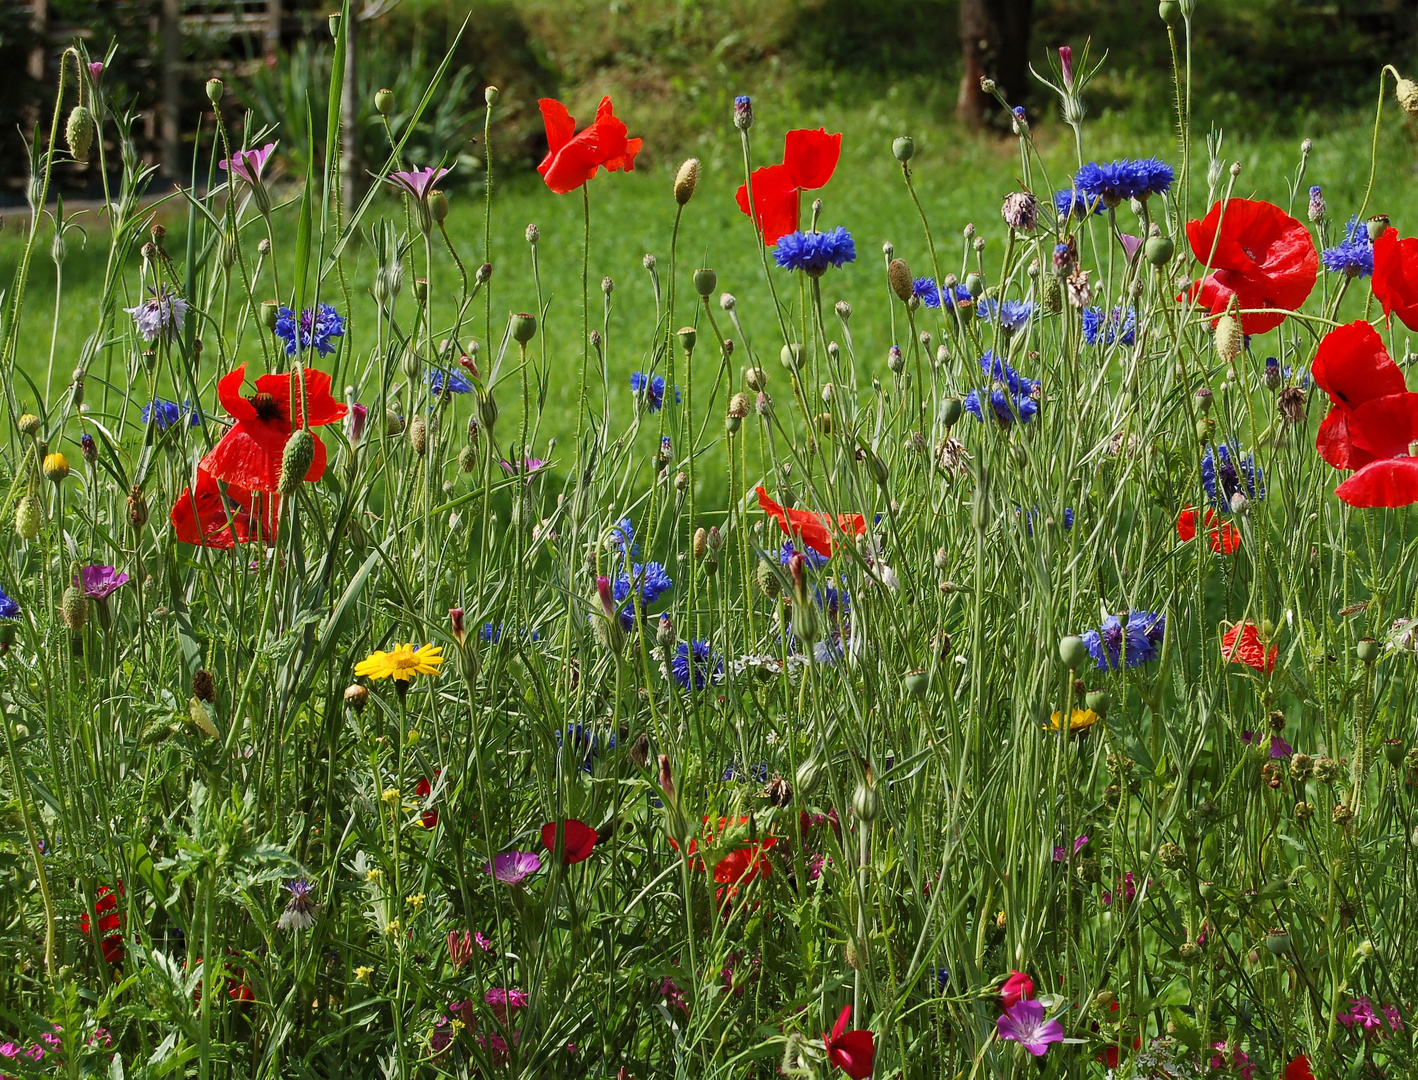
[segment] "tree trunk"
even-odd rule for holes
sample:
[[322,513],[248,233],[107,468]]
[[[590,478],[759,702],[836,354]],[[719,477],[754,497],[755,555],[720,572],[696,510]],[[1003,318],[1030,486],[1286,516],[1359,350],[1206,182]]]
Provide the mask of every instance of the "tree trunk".
[[362,170],[359,157],[358,107],[357,92],[358,84],[359,28],[358,5],[352,3],[349,24],[346,28],[346,50],[342,100],[341,136],[342,140],[341,163],[341,187],[343,208],[347,215],[353,211],[362,194]]
[[169,178],[177,179],[184,176],[180,140],[182,103],[181,99],[182,75],[180,64],[182,51],[181,12],[180,0],[162,0],[163,101],[161,125],[162,173]]
[[957,113],[964,122],[973,127],[982,126],[996,108],[995,101],[980,88],[981,77],[993,78],[1004,97],[1015,102],[1022,101],[1028,90],[1028,52],[1033,13],[1033,0],[960,0],[960,31],[964,68],[957,105]]

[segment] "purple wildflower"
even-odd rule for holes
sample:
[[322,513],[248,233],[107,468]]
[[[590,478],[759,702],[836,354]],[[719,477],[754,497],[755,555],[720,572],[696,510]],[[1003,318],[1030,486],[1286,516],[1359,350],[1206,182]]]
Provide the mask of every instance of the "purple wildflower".
[[277,144],[272,142],[259,149],[237,151],[228,158],[218,162],[218,167],[254,187],[262,182],[264,167]]
[[1017,1042],[1032,1055],[1040,1057],[1046,1053],[1051,1043],[1060,1042],[1064,1039],[1064,1030],[1057,1020],[1044,1020],[1044,1006],[1036,1000],[1021,999],[1005,1011],[996,1021],[999,1039]]
[[74,587],[81,589],[90,599],[105,600],[130,579],[127,574],[118,572],[111,566],[94,564],[82,567],[73,577]]
[[500,882],[510,885],[518,885],[541,868],[541,860],[535,853],[523,851],[514,851],[495,855],[491,863],[484,864],[484,873],[490,873]]

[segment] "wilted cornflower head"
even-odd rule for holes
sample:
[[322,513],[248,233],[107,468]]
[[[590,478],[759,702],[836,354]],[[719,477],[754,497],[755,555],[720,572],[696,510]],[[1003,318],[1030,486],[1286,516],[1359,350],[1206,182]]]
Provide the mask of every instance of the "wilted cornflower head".
[[1060,219],[1066,219],[1071,216],[1081,219],[1091,214],[1102,214],[1103,205],[1100,199],[1091,199],[1076,187],[1056,191],[1054,199],[1056,209]]
[[981,301],[977,309],[978,317],[992,322],[997,321],[1002,328],[1009,331],[1016,331],[1025,324],[1034,312],[1035,305],[1028,301],[986,299]]
[[172,341],[182,332],[188,305],[186,301],[163,285],[160,290],[150,290],[153,294],[138,305],[124,310],[133,317],[136,330],[145,341],[167,340]]
[[981,367],[991,382],[989,389],[972,389],[963,400],[964,408],[979,420],[984,421],[984,407],[981,399],[986,399],[996,419],[1006,426],[1016,421],[1027,422],[1038,413],[1041,382],[1022,375],[1004,360],[996,358],[992,351],[987,351],[980,359]]
[[855,261],[856,253],[853,239],[844,227],[838,226],[825,232],[793,232],[781,237],[774,248],[774,258],[778,266],[791,270],[801,270],[813,277],[821,277],[829,267],[840,267],[846,263]]
[[119,572],[112,566],[94,564],[82,567],[74,576],[73,584],[87,596],[97,600],[105,600],[130,580],[128,574]]
[[300,314],[298,330],[295,314],[289,307],[280,307],[277,320],[273,329],[274,334],[284,342],[287,356],[294,355],[298,349],[307,350],[313,347],[320,356],[324,356],[335,350],[336,346],[331,339],[345,334],[345,321],[330,304],[321,303],[316,310],[306,309]]
[[318,906],[313,896],[313,885],[303,878],[289,882],[286,887],[290,894],[290,898],[278,922],[278,928],[285,930],[301,930],[313,927]]
[[927,276],[914,279],[911,292],[928,308],[940,308],[943,297],[946,309],[952,309],[958,304],[970,304],[974,299],[965,285],[958,283],[953,287],[940,288],[933,278]]
[[541,861],[538,855],[532,852],[519,851],[496,854],[491,862],[484,865],[484,872],[492,874],[497,881],[509,885],[518,885],[528,877],[541,869]]
[[[659,375],[649,376],[642,372],[633,372],[630,381],[632,392],[637,395],[644,395],[647,411],[651,413],[657,412],[663,407],[665,400],[666,383],[664,377]],[[680,393],[677,385],[674,389],[674,397],[677,404],[680,400]]]
[[1089,346],[1095,346],[1101,340],[1104,345],[1120,344],[1129,346],[1135,343],[1136,317],[1135,309],[1128,307],[1125,316],[1120,306],[1115,306],[1105,319],[1102,307],[1089,307],[1082,312],[1082,330],[1085,342]]
[[190,401],[184,401],[179,406],[177,402],[159,398],[155,398],[141,408],[141,417],[144,424],[153,422],[160,431],[178,424],[185,413],[188,417],[189,426],[197,426],[200,422],[200,414],[192,405]]
[[[1033,192],[1020,191],[1012,193],[1005,197],[1001,210],[1002,218],[1009,227],[1018,231],[1029,231],[1035,228],[1037,221],[1037,203]],[[1022,108],[1017,111],[1022,114]]]
[[1321,257],[1327,271],[1331,273],[1345,273],[1349,278],[1371,276],[1374,268],[1373,248],[1366,226],[1354,214],[1346,226],[1345,239],[1340,243],[1323,251]]
[[1117,615],[1108,615],[1098,630],[1088,630],[1079,635],[1100,670],[1114,671],[1123,666],[1130,668],[1145,664],[1154,658],[1165,632],[1165,615],[1144,611],[1125,612],[1126,623]]
[[696,639],[688,643],[681,642],[671,662],[671,668],[674,678],[684,690],[702,691],[711,681],[718,682],[723,674],[723,661],[714,652],[707,641]]
[[431,392],[436,395],[446,392],[453,394],[462,394],[471,392],[473,388],[471,383],[458,372],[450,371],[446,372],[436,368],[430,370],[426,376]]
[[1255,463],[1253,454],[1244,454],[1237,444],[1223,442],[1207,448],[1202,460],[1201,470],[1203,486],[1212,503],[1223,512],[1231,510],[1233,496],[1239,493],[1251,501],[1257,501],[1266,497],[1262,471]]
[[1120,159],[1106,163],[1086,163],[1074,177],[1074,186],[1084,197],[1088,205],[1099,204],[1111,208],[1131,199],[1145,200],[1153,194],[1164,194],[1169,190],[1174,178],[1173,168],[1156,158],[1138,160]]

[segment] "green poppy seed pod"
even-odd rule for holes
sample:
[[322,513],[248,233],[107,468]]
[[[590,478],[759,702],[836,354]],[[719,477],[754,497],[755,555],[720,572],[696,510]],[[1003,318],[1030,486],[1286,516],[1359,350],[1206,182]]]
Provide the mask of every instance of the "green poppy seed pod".
[[1144,252],[1146,259],[1153,267],[1162,268],[1172,259],[1175,251],[1175,244],[1171,237],[1161,235],[1149,236],[1145,243]]
[[33,438],[40,430],[42,422],[37,415],[30,413],[21,414],[19,421],[19,427],[22,433]]
[[726,433],[731,435],[735,434],[740,430],[742,423],[742,418],[731,413],[725,416],[725,429]]
[[385,409],[385,434],[389,437],[396,437],[402,434],[406,428],[404,418],[392,409]]
[[691,157],[683,162],[678,170],[674,181],[673,192],[676,203],[683,208],[692,198],[696,190],[699,174],[700,162],[698,158]]
[[1159,16],[1168,27],[1174,26],[1180,14],[1180,6],[1177,0],[1161,0],[1158,7]]
[[426,278],[419,277],[414,279],[414,286],[413,288],[415,299],[422,304],[427,302],[428,296],[428,282]]
[[449,204],[446,194],[441,190],[433,190],[429,195],[428,202],[431,215],[434,222],[441,225],[449,215]]
[[983,277],[977,272],[971,272],[966,276],[965,285],[967,290],[973,298],[977,299],[984,293],[985,285]]
[[914,140],[908,136],[902,136],[894,139],[892,146],[893,155],[897,161],[903,164],[907,163],[914,156]]
[[1406,113],[1410,115],[1418,115],[1418,83],[1408,78],[1400,77],[1397,82],[1395,89],[1396,98]]
[[490,390],[488,392],[479,392],[478,405],[478,413],[481,424],[491,436],[499,415],[499,411],[495,398]]
[[900,300],[904,303],[909,302],[913,294],[913,280],[909,266],[904,259],[893,258],[888,265],[887,273],[889,285]]
[[408,440],[415,455],[421,458],[426,456],[428,447],[428,430],[426,421],[422,415],[413,417],[408,429]]
[[705,572],[708,577],[714,577],[717,573],[719,566],[719,561],[717,557],[711,553],[705,559],[703,563]]
[[1084,667],[1090,658],[1087,647],[1080,637],[1071,634],[1061,639],[1059,646],[1059,655],[1065,666],[1072,670],[1077,670]]
[[38,537],[42,523],[42,512],[39,500],[30,494],[21,498],[16,507],[15,530],[18,537],[26,541],[33,541]]
[[880,817],[882,810],[882,800],[868,769],[866,778],[858,783],[852,797],[851,804],[854,816],[865,824],[870,824]]
[[1110,696],[1106,690],[1096,690],[1088,692],[1085,696],[1085,702],[1086,708],[1094,712],[1100,717],[1105,717],[1110,703]]
[[461,472],[466,473],[471,473],[475,471],[477,462],[477,455],[473,446],[464,446],[460,451],[458,457],[458,467]]
[[262,302],[261,311],[262,321],[268,331],[273,331],[280,317],[280,303],[275,300],[267,300]]
[[395,97],[393,91],[387,88],[382,88],[374,94],[374,105],[376,110],[381,116],[386,117],[392,113],[395,105]]
[[189,701],[188,715],[192,724],[205,735],[214,739],[219,737],[219,733],[205,704],[198,698],[194,696]]
[[484,97],[485,95],[485,104],[490,107],[495,106],[500,102],[500,91],[498,87],[490,85],[485,88]]
[[905,676],[903,682],[908,693],[920,700],[924,700],[930,685],[930,677],[928,671],[921,669],[909,671]]
[[801,798],[806,799],[813,795],[818,789],[824,777],[825,769],[824,763],[813,754],[800,762],[795,774],[795,790]]
[[943,425],[950,428],[956,425],[960,420],[963,414],[963,402],[958,398],[951,397],[944,400],[941,405],[940,412],[940,419]]
[[205,85],[206,95],[209,101],[214,105],[221,101],[224,91],[224,85],[221,79],[215,78],[210,78]]
[[76,632],[81,631],[87,623],[89,608],[88,597],[77,587],[70,585],[62,594],[60,606],[60,617],[67,629]]
[[1364,664],[1371,664],[1378,659],[1380,652],[1380,647],[1374,639],[1366,637],[1359,640],[1356,645],[1356,655]]
[[535,315],[524,313],[517,313],[512,320],[512,338],[521,345],[527,344],[535,335],[537,326]]
[[1203,880],[1198,885],[1198,893],[1202,899],[1207,900],[1211,899],[1216,893],[1216,887],[1214,882],[1209,880]]
[[1242,351],[1244,337],[1240,322],[1229,314],[1224,314],[1217,320],[1214,337],[1214,344],[1218,357],[1225,363],[1231,363]]
[[66,141],[74,158],[80,161],[88,161],[94,135],[95,127],[93,115],[86,106],[79,104],[72,109],[67,121],[65,131]]
[[801,369],[805,359],[801,345],[797,343],[790,343],[783,346],[780,351],[780,361],[785,368],[791,372],[795,372]]
[[714,269],[708,268],[699,268],[693,275],[694,286],[698,294],[703,298],[709,298],[717,288],[717,275]]
[[1268,931],[1265,940],[1266,949],[1273,955],[1278,957],[1288,955],[1292,950],[1292,943],[1288,932],[1283,929],[1273,928]]
[[314,437],[307,429],[297,429],[287,440],[283,451],[278,483],[279,493],[286,496],[294,495],[309,472],[315,458],[315,448]]
[[687,354],[692,354],[694,348],[697,341],[697,331],[692,327],[683,327],[676,333],[681,346]]
[[1384,740],[1383,747],[1384,756],[1389,765],[1396,767],[1402,764],[1406,753],[1406,749],[1402,739],[1393,738]]

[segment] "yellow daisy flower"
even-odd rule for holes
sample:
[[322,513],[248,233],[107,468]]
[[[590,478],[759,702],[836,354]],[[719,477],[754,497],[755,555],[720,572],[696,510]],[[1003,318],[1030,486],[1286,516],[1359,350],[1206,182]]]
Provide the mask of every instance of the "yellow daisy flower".
[[391,652],[377,650],[355,666],[354,675],[375,679],[392,678],[398,682],[408,683],[416,674],[437,675],[443,659],[441,655],[442,647],[426,644],[415,649],[412,643],[396,644]]
[[[1083,732],[1092,727],[1100,718],[1096,711],[1085,709],[1074,709],[1070,718],[1069,727],[1070,732],[1075,733]],[[1061,712],[1054,712],[1051,716],[1051,721],[1047,728],[1051,731],[1058,731],[1060,726]]]

